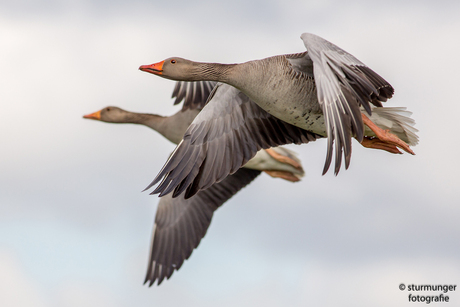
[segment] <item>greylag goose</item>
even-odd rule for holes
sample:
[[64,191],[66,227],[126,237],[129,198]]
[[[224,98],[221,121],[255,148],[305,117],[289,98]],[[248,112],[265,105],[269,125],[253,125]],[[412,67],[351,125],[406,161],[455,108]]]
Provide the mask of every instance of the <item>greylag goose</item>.
[[143,125],[152,129],[158,132],[172,143],[177,144],[181,141],[185,131],[200,111],[199,109],[191,109],[181,110],[170,116],[163,116],[155,114],[131,112],[115,106],[108,106],[96,112],[82,116],[85,118],[110,123],[126,123]]
[[[207,189],[199,192],[193,197],[186,199],[182,196],[175,198],[170,195],[161,198],[158,205],[154,224],[147,272],[145,282],[152,286],[156,281],[159,286],[165,278],[169,279],[175,270],[179,270],[185,260],[189,258],[206,233],[215,210],[258,176],[262,170],[273,177],[277,177],[292,181],[298,181],[304,174],[300,161],[293,152],[285,148],[279,147],[260,151],[242,168],[222,181],[213,185]],[[173,94],[176,99],[175,104],[184,101],[182,110],[173,115],[168,117],[152,114],[130,112],[114,106],[108,107],[82,117],[110,123],[130,123],[144,125],[157,131],[173,143],[179,143],[186,129],[199,112],[206,102],[206,92],[209,85],[213,86],[215,84],[200,82],[177,82]]]
[[221,82],[211,94],[209,102],[187,130],[182,141],[154,180],[147,189],[160,182],[153,192],[162,195],[172,192],[174,197],[185,191],[187,197],[219,181],[240,168],[260,149],[291,143],[300,143],[328,137],[324,175],[331,164],[333,150],[335,150],[335,175],[339,172],[343,154],[345,158],[345,168],[349,167],[351,155],[351,138],[355,137],[363,146],[386,150],[393,153],[400,153],[398,147],[413,154],[409,146],[417,144],[413,119],[406,118],[409,113],[400,108],[382,108],[382,103],[392,97],[394,91],[391,85],[376,73],[352,55],[331,43],[313,34],[303,33],[301,37],[307,50],[301,53],[277,56],[236,64],[202,63],[175,57],[150,65],[141,65],[140,70],[168,79],[184,81],[194,81],[207,80]]
[[[179,144],[186,130],[200,111],[200,109],[193,109],[188,106],[170,116],[163,116],[155,114],[131,112],[115,106],[108,106],[98,111],[82,116],[85,118],[110,123],[127,123],[144,125],[158,132],[174,144]],[[262,171],[275,178],[281,178],[289,181],[296,182],[300,180],[300,178],[304,176],[304,172],[299,160],[294,152],[286,148],[280,147],[265,149],[258,151],[254,157],[246,163],[243,167],[252,169]]]

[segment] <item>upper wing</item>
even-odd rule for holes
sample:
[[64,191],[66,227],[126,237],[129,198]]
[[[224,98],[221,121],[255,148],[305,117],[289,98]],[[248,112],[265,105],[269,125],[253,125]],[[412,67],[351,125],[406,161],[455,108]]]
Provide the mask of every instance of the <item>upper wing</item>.
[[174,104],[174,105],[179,104],[184,99],[182,110],[193,109],[202,109],[205,105],[209,96],[216,84],[216,82],[212,81],[199,81],[193,82],[177,81],[175,87],[173,91],[172,98],[176,98]]
[[382,106],[381,103],[392,97],[394,91],[391,85],[376,73],[353,56],[335,45],[313,34],[305,33],[300,36],[306,47],[313,64],[313,72],[317,90],[318,100],[324,114],[328,138],[328,145],[327,156],[323,174],[327,172],[331,162],[333,141],[335,140],[335,174],[339,172],[343,148],[347,168],[349,164],[351,155],[351,138],[354,134],[358,140],[362,141],[364,128],[359,108],[361,104],[370,116],[371,112],[370,103],[376,106]]
[[169,279],[175,270],[179,270],[185,259],[189,258],[192,252],[198,245],[206,233],[211,221],[214,211],[260,174],[260,171],[242,168],[234,174],[229,176],[222,181],[217,183],[205,190],[199,192],[194,196],[188,199],[184,199],[184,194],[174,199],[171,194],[161,197],[158,207],[153,230],[150,255],[146,277],[144,283],[150,282],[150,286],[157,280],[159,285],[165,277]]
[[148,189],[163,179],[159,185],[152,193],[160,193],[160,196],[167,194],[174,190],[173,198],[185,191],[187,198],[221,180],[236,171],[255,155],[258,150],[291,143],[306,143],[322,136],[317,135],[279,120],[262,109],[244,94],[232,86],[224,84],[218,84],[210,96],[210,101],[195,119],[187,130],[182,140],[155,179],[146,189]]

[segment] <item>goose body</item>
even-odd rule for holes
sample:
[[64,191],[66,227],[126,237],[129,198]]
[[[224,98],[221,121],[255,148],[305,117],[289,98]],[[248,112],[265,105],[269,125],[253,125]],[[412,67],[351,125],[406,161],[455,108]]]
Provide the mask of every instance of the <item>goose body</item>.
[[[396,146],[414,154],[406,143],[374,122],[372,112],[372,108],[381,108],[383,102],[392,97],[394,91],[391,85],[376,73],[349,53],[316,35],[304,33],[301,37],[308,52],[286,55],[280,55],[238,64],[202,63],[175,57],[150,65],[140,66],[141,70],[169,79],[187,81],[211,80],[224,83],[217,86],[210,95],[209,102],[187,131],[183,140],[150,186],[161,182],[154,192],[164,195],[174,190],[174,197],[185,191],[189,196],[232,173],[249,160],[259,149],[291,143],[303,143],[324,137],[328,138],[326,159],[323,174],[327,172],[332,160],[332,154],[335,150],[335,175],[339,172],[343,155],[347,169],[351,158],[351,138],[354,137],[365,146],[365,141],[377,135],[382,143],[375,147],[395,153],[400,153]],[[405,117],[403,127],[397,123],[389,125],[403,130],[403,134],[416,131]],[[213,148],[210,144],[211,139],[219,144],[218,148],[224,148],[225,152]],[[415,145],[417,141],[416,134],[411,140],[410,145]],[[365,128],[364,121],[369,128]]]
[[[239,64],[200,63],[191,61],[178,57],[173,57],[162,62],[160,76],[181,81],[199,81],[203,79],[230,84],[242,92],[263,109],[272,115],[284,121],[310,131],[326,137],[323,113],[318,102],[313,74],[313,70],[306,52],[297,54],[275,56],[259,60],[254,60]],[[194,73],[188,73],[186,68],[183,74],[165,73],[180,65],[194,69]],[[140,67],[146,71],[156,73],[155,70],[150,70],[146,67]],[[304,68],[305,72],[299,69]]]
[[[243,78],[231,78],[229,83],[244,93],[254,102],[267,112],[276,117],[288,123],[322,136],[327,136],[326,131],[323,114],[317,99],[316,88],[313,76],[312,66],[308,66],[308,62],[307,53],[302,53],[298,54],[284,55],[271,57],[260,60],[250,61],[236,66],[230,75],[236,75],[245,77]],[[304,70],[296,69],[303,66]]]

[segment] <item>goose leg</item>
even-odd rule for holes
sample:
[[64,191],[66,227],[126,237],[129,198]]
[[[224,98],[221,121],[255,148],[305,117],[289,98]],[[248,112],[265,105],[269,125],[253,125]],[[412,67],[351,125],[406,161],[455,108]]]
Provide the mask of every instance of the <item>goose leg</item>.
[[372,141],[375,139],[368,139],[364,138],[362,144],[364,146],[370,148],[382,149],[394,153],[400,153],[396,146],[411,154],[416,155],[410,148],[408,144],[403,141],[395,135],[389,132],[389,130],[384,130],[380,128],[371,121],[365,114],[361,113],[362,115],[363,123],[369,127],[376,135],[379,141]]
[[286,171],[276,171],[264,170],[264,172],[274,178],[281,178],[287,180],[287,181],[296,182],[300,181],[300,179],[294,175],[293,174],[293,173]]
[[299,163],[292,159],[286,156],[280,154],[274,151],[273,149],[269,148],[264,150],[271,156],[271,157],[280,162],[283,163],[291,165],[297,169],[302,169],[301,165]]

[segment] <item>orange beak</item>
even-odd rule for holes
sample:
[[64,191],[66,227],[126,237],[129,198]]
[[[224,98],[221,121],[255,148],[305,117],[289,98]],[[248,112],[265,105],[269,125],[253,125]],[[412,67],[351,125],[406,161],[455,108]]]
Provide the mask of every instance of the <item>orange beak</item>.
[[149,65],[143,65],[139,67],[140,70],[154,74],[158,75],[162,75],[164,61],[163,61]]
[[83,118],[91,119],[96,120],[100,120],[101,118],[101,111],[99,111],[86,115],[84,115]]

